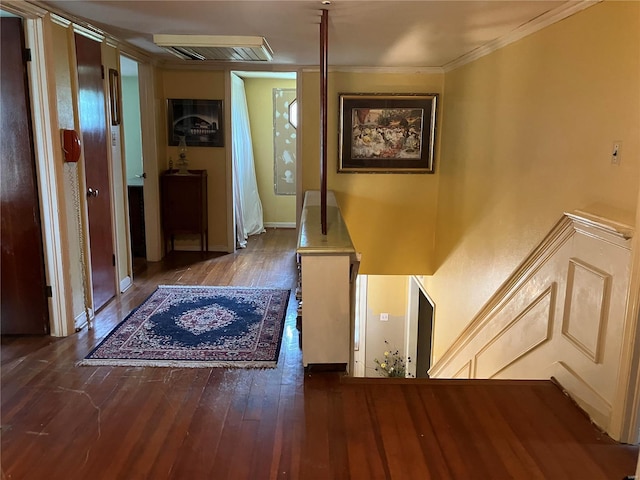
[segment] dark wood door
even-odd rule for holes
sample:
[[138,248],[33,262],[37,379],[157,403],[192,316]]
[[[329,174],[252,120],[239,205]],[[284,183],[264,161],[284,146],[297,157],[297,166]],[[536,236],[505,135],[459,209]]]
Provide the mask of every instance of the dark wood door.
[[105,100],[101,59],[101,44],[82,35],[76,34],[75,39],[78,70],[80,128],[82,133],[86,178],[89,227],[89,243],[91,251],[91,266],[94,309],[98,310],[116,295],[115,276],[115,268],[110,198],[107,129],[105,113]]
[[3,133],[0,140],[1,218],[1,334],[45,334],[49,332],[49,321],[40,215],[29,101],[27,76],[24,53],[24,39],[21,19],[2,17],[0,21],[0,68],[2,72],[0,112],[0,129]]
[[416,371],[416,378],[429,378],[428,371],[431,367],[432,333],[433,335],[433,306],[421,291],[419,297],[418,320],[417,348]]

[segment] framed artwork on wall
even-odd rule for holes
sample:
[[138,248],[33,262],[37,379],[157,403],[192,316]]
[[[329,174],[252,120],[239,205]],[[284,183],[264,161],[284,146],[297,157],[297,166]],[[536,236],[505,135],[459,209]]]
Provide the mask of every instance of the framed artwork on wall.
[[111,120],[111,125],[116,126],[121,124],[121,88],[118,70],[113,69],[109,69],[109,97]]
[[273,88],[273,101],[274,117],[273,121],[274,147],[274,190],[276,195],[296,195],[296,162],[297,130],[295,125],[295,121],[291,116],[291,105],[296,102],[296,88]]
[[357,94],[339,94],[339,144],[338,173],[434,173],[434,155],[437,94]]
[[173,146],[178,146],[181,136],[185,137],[186,146],[201,146],[224,147],[222,100],[173,99],[168,99],[167,106],[168,128],[168,145]]

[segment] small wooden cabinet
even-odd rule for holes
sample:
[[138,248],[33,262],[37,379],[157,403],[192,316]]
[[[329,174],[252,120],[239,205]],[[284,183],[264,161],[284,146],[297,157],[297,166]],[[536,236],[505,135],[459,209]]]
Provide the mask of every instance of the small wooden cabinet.
[[165,251],[169,250],[169,238],[172,251],[174,248],[174,238],[176,234],[200,234],[201,252],[208,251],[208,219],[207,196],[207,172],[203,170],[189,170],[189,174],[178,174],[176,170],[168,170],[161,175],[161,215],[162,225],[165,241]]

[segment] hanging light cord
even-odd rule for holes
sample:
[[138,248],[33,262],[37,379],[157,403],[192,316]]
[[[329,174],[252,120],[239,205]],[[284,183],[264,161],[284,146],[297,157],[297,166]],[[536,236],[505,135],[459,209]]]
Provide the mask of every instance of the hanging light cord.
[[[68,181],[71,185],[73,201],[77,224],[78,242],[81,271],[84,309],[88,329],[92,329],[91,317],[89,311],[88,284],[86,275],[87,273],[85,251],[85,238],[82,219],[79,186],[78,168],[77,163],[64,163],[67,168],[68,176]],[[76,328],[77,332],[81,328]]]

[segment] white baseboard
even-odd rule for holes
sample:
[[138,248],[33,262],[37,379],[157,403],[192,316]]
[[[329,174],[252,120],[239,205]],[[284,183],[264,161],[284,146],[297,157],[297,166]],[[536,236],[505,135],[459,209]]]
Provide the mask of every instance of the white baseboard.
[[264,225],[265,228],[296,228],[296,223],[294,222],[265,222]]
[[[86,314],[83,310],[81,313],[74,318],[74,323],[75,331],[78,331],[83,328],[87,326],[87,318]],[[96,317],[95,316],[93,310],[90,308],[88,309],[89,319],[92,320]]]
[[130,288],[133,284],[132,280],[130,276],[127,276],[121,280],[120,283],[120,292],[123,293]]
[[[179,251],[200,252],[201,250],[200,245],[186,245],[176,244],[174,250]],[[210,245],[207,252],[221,252],[228,253],[228,249],[226,245]]]

